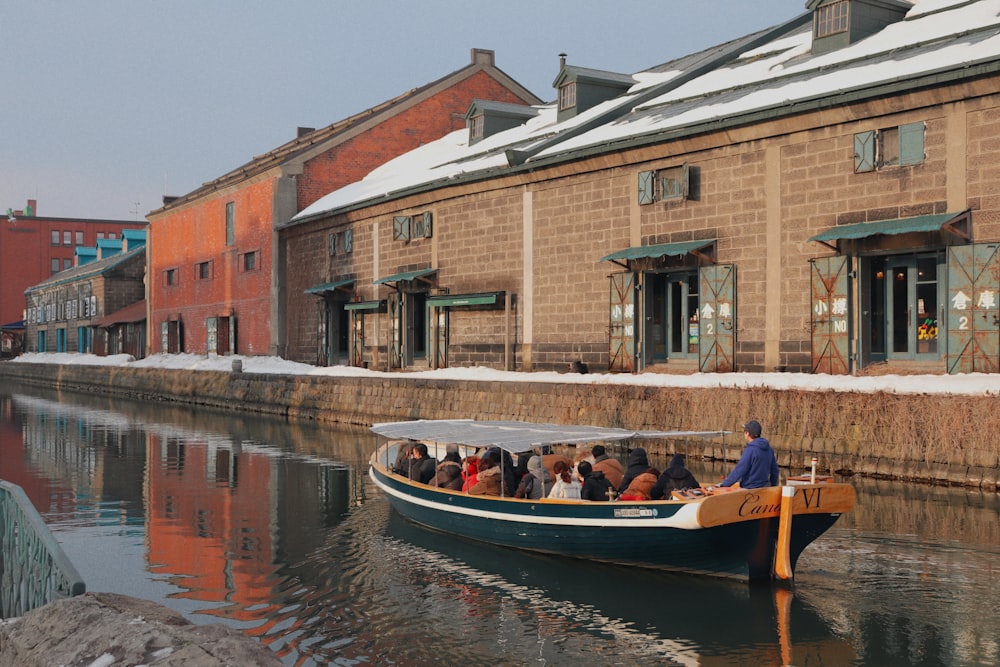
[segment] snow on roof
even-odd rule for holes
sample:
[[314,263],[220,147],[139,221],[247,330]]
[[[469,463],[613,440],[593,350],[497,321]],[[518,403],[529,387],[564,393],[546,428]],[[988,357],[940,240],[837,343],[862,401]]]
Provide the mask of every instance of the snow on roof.
[[[580,149],[605,147],[624,141],[768,110],[779,113],[795,104],[983,62],[1000,60],[1000,0],[917,0],[904,19],[855,44],[816,56],[811,55],[811,23],[803,22],[763,44],[749,48],[733,60],[677,85],[677,78],[691,71],[678,62],[695,68],[704,60],[697,54],[632,75],[636,83],[624,94],[559,123],[555,104],[536,106],[540,114],[517,127],[498,133],[469,146],[467,130],[459,130],[382,165],[362,180],[326,195],[294,217],[291,224],[329,212],[458,178],[486,177],[512,166],[506,151],[526,151],[534,160],[555,159]],[[578,131],[616,108],[622,110],[615,119]],[[661,95],[654,94],[657,87],[664,88]],[[715,53],[720,47],[704,52]]]

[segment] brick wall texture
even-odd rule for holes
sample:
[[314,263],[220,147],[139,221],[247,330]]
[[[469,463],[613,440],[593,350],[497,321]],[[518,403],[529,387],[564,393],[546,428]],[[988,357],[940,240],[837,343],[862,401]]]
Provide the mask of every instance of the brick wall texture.
[[[810,259],[832,255],[832,250],[808,239],[834,226],[972,209],[972,236],[977,243],[1000,239],[1000,96],[994,92],[999,79],[984,78],[975,82],[757,122],[751,125],[701,134],[472,183],[447,186],[317,220],[283,232],[290,259],[310,257],[289,279],[289,359],[316,361],[315,317],[296,292],[339,276],[355,276],[358,299],[384,298],[390,288],[372,286],[373,280],[408,268],[426,266],[437,269],[431,289],[454,293],[505,290],[515,295],[514,350],[515,370],[561,370],[576,359],[602,370],[609,366],[609,274],[623,269],[599,258],[630,246],[717,239],[715,262],[737,268],[735,367],[741,371],[811,371],[811,318]],[[925,160],[915,165],[887,167],[868,173],[854,173],[854,134],[916,122],[925,123]],[[449,350],[489,349],[481,364],[500,368],[503,363],[502,349],[496,345],[496,315],[491,311],[452,309]],[[638,206],[636,191],[639,172],[688,165],[692,187],[689,198]],[[434,212],[433,238],[407,242],[392,240],[392,217],[426,210]],[[329,234],[352,230],[356,242],[353,253],[320,258]],[[367,314],[365,331],[380,331],[383,341],[391,324],[387,315]],[[893,372],[927,371],[926,362],[892,361]],[[655,371],[691,372],[697,365],[669,360]],[[966,143],[955,145],[955,127],[965,127]],[[931,372],[946,372],[943,355]],[[430,360],[413,360],[412,368],[426,367]],[[365,358],[373,361],[373,346],[366,345]]]

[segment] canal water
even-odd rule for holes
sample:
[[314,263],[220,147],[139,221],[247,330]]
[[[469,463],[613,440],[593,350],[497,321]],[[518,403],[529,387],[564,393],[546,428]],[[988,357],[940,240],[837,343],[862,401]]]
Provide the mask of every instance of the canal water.
[[[23,487],[92,591],[108,591],[149,599],[179,611],[195,623],[223,623],[257,638],[290,665],[796,665],[800,666],[993,665],[1000,663],[1000,498],[992,493],[856,479],[860,505],[801,556],[794,591],[523,554],[429,533],[398,518],[364,472],[375,439],[365,429],[356,430],[45,391],[37,388],[5,387],[0,390],[0,477]],[[691,461],[695,473],[704,480],[717,479],[724,467]]]

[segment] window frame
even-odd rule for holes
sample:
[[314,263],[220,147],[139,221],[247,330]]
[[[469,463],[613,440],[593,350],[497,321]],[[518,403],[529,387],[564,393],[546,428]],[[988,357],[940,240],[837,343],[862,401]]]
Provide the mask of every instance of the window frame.
[[235,244],[235,201],[228,201],[225,206],[225,222],[226,246],[231,246]]
[[853,134],[854,166],[854,173],[870,173],[886,168],[912,166],[921,164],[926,161],[926,123],[921,121],[859,132]]
[[166,287],[173,287],[177,285],[179,281],[179,275],[176,267],[163,270],[163,285]]
[[204,261],[195,263],[195,279],[199,281],[211,280],[213,277],[213,260],[206,260]]
[[469,126],[470,138],[474,140],[483,138],[485,133],[485,115],[480,113],[472,117],[469,121]]
[[[260,270],[260,249],[245,252],[239,255],[238,264],[238,269],[240,273],[256,272]],[[252,263],[252,266],[248,266],[248,262]]]
[[577,107],[577,85],[576,81],[570,81],[560,86],[558,92],[558,110],[561,111]]
[[850,31],[850,0],[838,0],[819,7],[814,12],[813,33],[814,39],[821,39]]

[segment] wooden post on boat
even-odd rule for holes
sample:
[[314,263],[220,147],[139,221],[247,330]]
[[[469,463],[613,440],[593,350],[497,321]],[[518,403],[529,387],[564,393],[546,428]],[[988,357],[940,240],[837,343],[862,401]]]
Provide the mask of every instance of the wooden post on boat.
[[793,579],[793,570],[790,555],[790,539],[793,515],[793,502],[796,491],[795,486],[787,485],[782,487],[782,493],[776,549],[774,561],[774,574],[777,579],[787,581]]

